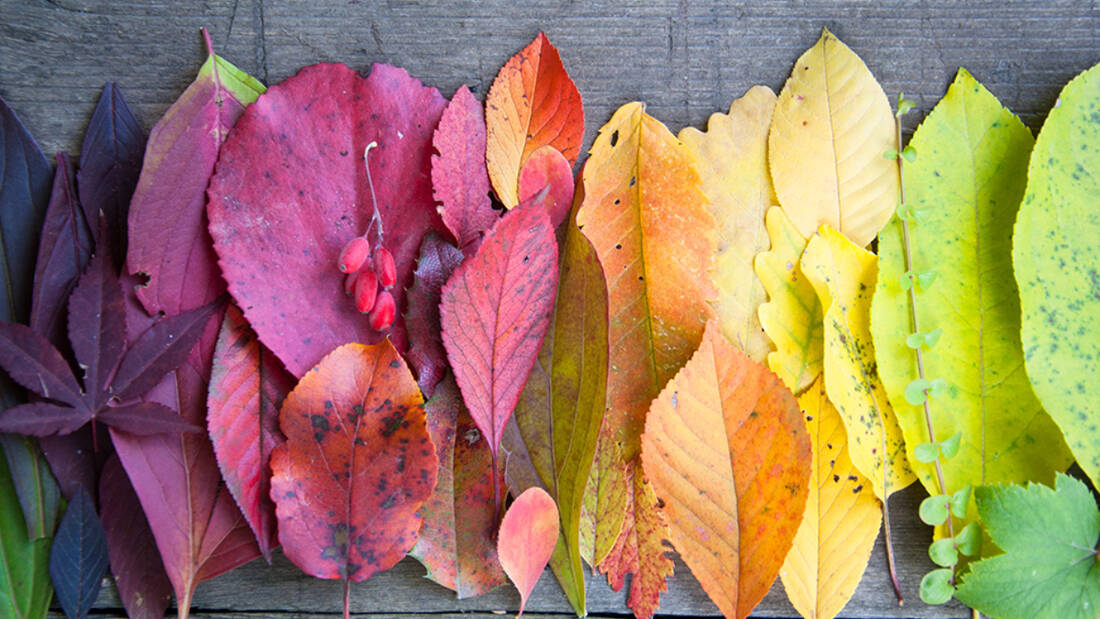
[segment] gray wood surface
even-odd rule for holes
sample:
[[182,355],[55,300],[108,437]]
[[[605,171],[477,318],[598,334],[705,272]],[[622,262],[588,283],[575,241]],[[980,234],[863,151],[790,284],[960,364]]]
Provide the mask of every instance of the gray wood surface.
[[[210,0],[203,2],[79,0],[0,0],[0,94],[19,114],[47,153],[79,150],[80,136],[104,81],[118,81],[139,118],[149,127],[189,83],[205,55],[197,29],[207,26],[219,53],[269,85],[316,61],[341,61],[364,72],[373,61],[399,65],[448,96],[463,82],[482,97],[500,66],[540,30],[546,30],[582,93],[586,108],[586,145],[618,105],[640,99],[675,132],[685,125],[703,126],[709,114],[723,110],[754,83],[780,89],[796,57],[827,27],[861,55],[890,95],[903,90],[924,114],[939,99],[958,66],[965,66],[1036,131],[1066,80],[1100,60],[1100,10],[1093,1],[1022,2],[882,0],[843,2],[776,0],[746,1],[630,0],[509,2],[341,1]],[[306,578],[280,556],[271,567],[258,561],[199,586],[194,603],[195,617],[328,616],[341,610],[340,584]],[[925,607],[915,593],[921,575],[931,567],[925,553],[931,531],[915,518],[922,491],[911,487],[891,500],[898,566],[908,602],[899,609],[889,587],[881,541],[845,616],[962,617],[961,606]],[[429,612],[438,617],[498,616],[493,611],[515,611],[519,597],[508,587],[465,601],[422,578],[423,569],[408,559],[391,571],[353,588],[352,607],[365,618]],[[680,562],[660,612],[681,615],[714,615],[716,610]],[[570,611],[552,576],[545,574],[528,606],[532,617],[563,616]],[[596,615],[625,615],[625,592],[613,593],[602,579],[589,577],[589,610]],[[757,610],[759,617],[794,616],[778,583]],[[117,597],[106,588],[97,605],[106,616],[119,612]]]

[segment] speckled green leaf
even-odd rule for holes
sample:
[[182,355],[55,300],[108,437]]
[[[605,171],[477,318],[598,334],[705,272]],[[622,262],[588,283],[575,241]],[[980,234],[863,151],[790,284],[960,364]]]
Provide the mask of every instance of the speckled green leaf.
[[1037,395],[1062,431],[1077,461],[1095,484],[1100,483],[1100,404],[1095,396],[1100,374],[1100,254],[1096,246],[1100,231],[1100,64],[1076,77],[1065,87],[1038,137],[1029,166],[1027,191],[1015,225],[1012,254],[1022,311],[1022,337],[1027,373]]
[[[934,346],[921,348],[926,379],[946,381],[942,395],[928,397],[936,441],[961,433],[960,447],[954,457],[942,461],[947,494],[969,485],[1031,481],[1053,482],[1055,470],[1064,470],[1071,460],[1057,427],[1045,414],[1023,371],[1023,353],[1019,339],[1019,307],[1010,254],[1012,225],[1024,191],[1026,166],[1033,140],[1024,124],[962,68],[945,96],[915,132],[910,144],[918,154],[913,162],[903,165],[907,202],[920,216],[909,224],[913,271],[937,273],[931,286],[917,286],[918,325],[923,333],[942,330]],[[908,292],[900,287],[905,266],[902,224],[896,216],[879,235],[879,274],[870,318],[879,372],[903,432],[911,465],[930,495],[941,494],[933,464],[918,462],[914,449],[930,441],[922,405],[911,405],[904,395],[906,387],[918,377],[915,352],[905,341],[912,332]],[[972,507],[967,522],[977,516]]]

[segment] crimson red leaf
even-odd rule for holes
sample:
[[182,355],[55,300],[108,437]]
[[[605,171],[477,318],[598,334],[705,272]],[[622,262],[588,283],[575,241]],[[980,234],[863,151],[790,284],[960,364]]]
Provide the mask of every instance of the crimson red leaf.
[[[80,168],[77,174],[77,188],[86,219],[93,227],[92,233],[101,252],[109,252],[116,265],[121,265],[125,259],[127,215],[130,201],[139,177],[146,140],[145,132],[127,105],[117,84],[108,82],[102,92],[84,135],[80,157]],[[101,212],[108,222],[108,239],[102,240],[100,230],[92,223],[99,220]]]
[[170,315],[211,302],[225,291],[208,229],[205,205],[205,192],[222,143],[242,112],[265,89],[258,82],[215,54],[204,29],[209,53],[195,80],[168,110],[151,132],[140,177],[130,207],[129,222],[130,238],[127,268],[133,273],[141,272],[148,276],[148,283],[136,292],[148,312],[164,311]]
[[405,316],[410,347],[406,357],[417,375],[418,383],[426,397],[431,397],[437,385],[448,370],[446,355],[440,335],[441,330],[439,308],[442,287],[463,260],[462,252],[433,232],[429,232],[424,238],[415,272],[413,285],[408,291],[408,310]]
[[486,163],[486,128],[483,107],[464,84],[455,94],[442,116],[433,137],[433,146],[439,154],[431,157],[431,176],[435,199],[441,203],[440,212],[443,222],[461,249],[479,241],[482,234],[491,228],[500,215],[493,209],[488,195],[490,186]]
[[498,554],[504,570],[520,592],[521,600],[519,615],[523,612],[527,599],[550,559],[559,535],[559,514],[555,502],[545,490],[536,486],[527,489],[515,499],[502,520],[498,542]]
[[126,331],[123,293],[114,269],[104,252],[92,258],[87,271],[69,297],[69,339],[77,361],[84,374],[83,380],[86,393],[90,396],[89,406],[94,409],[102,407],[107,401],[106,382],[124,354],[126,339]]
[[92,418],[91,413],[85,409],[79,409],[47,402],[33,402],[6,409],[0,413],[0,432],[6,432],[37,436],[45,436],[55,434],[68,434],[88,423]]
[[111,569],[122,603],[130,619],[162,619],[171,601],[172,586],[165,571],[150,527],[137,496],[117,456],[113,455],[104,465],[99,484],[100,512],[105,530]]
[[91,235],[77,200],[74,165],[66,153],[58,153],[57,168],[51,196],[45,215],[35,268],[31,310],[29,325],[36,331],[42,334],[59,350],[65,350],[69,345],[65,330],[65,316],[66,302],[91,256],[92,250]]
[[289,559],[308,574],[321,578],[361,581],[398,563],[415,544],[421,520],[417,512],[436,484],[438,460],[426,427],[422,396],[410,372],[388,339],[374,345],[347,344],[336,349],[301,379],[297,387],[287,396],[280,413],[280,423],[288,441],[272,451],[272,496],[277,508],[280,544]]
[[553,230],[541,201],[532,201],[522,204],[504,216],[485,238],[476,255],[462,264],[443,288],[441,310],[442,338],[464,400],[478,426],[486,436],[495,463],[504,426],[510,417],[536,358],[550,321],[557,287],[557,246]]
[[[402,310],[422,238],[428,230],[445,231],[433,202],[430,181],[431,138],[446,102],[435,89],[426,87],[401,69],[377,63],[365,79],[344,65],[322,64],[303,68],[297,75],[273,87],[247,108],[222,147],[217,168],[208,190],[210,229],[229,290],[263,343],[277,355],[291,373],[300,377],[332,349],[351,341],[371,343],[389,336],[399,351],[408,349]],[[344,293],[344,275],[337,267],[339,253],[349,240],[364,233],[372,216],[372,200],[364,167],[364,151],[371,141],[370,167],[384,230],[384,245],[395,258],[396,284],[392,290],[399,315],[388,333],[375,332]]]
[[545,188],[549,188],[545,204],[550,217],[552,226],[556,229],[569,215],[573,201],[575,184],[570,163],[557,149],[548,144],[533,151],[523,165],[519,175],[519,199],[523,202],[534,197]]
[[44,398],[51,399],[75,406],[82,406],[83,396],[68,364],[46,339],[28,327],[20,324],[0,322],[0,365],[15,382]]
[[79,489],[69,503],[50,548],[49,572],[58,601],[69,618],[82,618],[87,616],[100,590],[103,577],[108,567],[108,555],[104,528],[96,512],[93,501],[83,489]]
[[295,383],[293,379],[266,348],[259,342],[238,308],[230,306],[221,327],[214,356],[208,399],[208,430],[223,478],[255,535],[262,555],[270,562],[272,548],[276,542],[275,511],[270,496],[269,460],[272,450],[285,440],[278,426],[278,408]]
[[175,410],[159,403],[151,402],[138,402],[138,403],[102,409],[97,415],[97,419],[114,429],[120,430],[135,435],[145,436],[163,433],[200,433],[204,429],[182,419]]

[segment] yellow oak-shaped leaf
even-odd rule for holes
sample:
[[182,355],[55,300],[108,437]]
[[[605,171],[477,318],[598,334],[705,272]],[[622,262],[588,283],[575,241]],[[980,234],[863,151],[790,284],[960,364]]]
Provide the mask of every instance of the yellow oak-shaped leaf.
[[[600,567],[615,585],[627,573],[634,573],[630,606],[640,616],[652,615],[673,563],[660,552],[653,552],[668,535],[653,500],[649,499],[636,461],[646,413],[653,399],[696,350],[711,312],[709,301],[717,296],[710,275],[715,245],[714,220],[706,208],[706,198],[700,189],[695,156],[674,137],[663,124],[645,113],[643,104],[634,102],[619,108],[597,136],[582,175],[584,199],[576,220],[598,254],[608,285],[610,350],[605,425],[622,450],[625,461],[636,470],[622,480],[635,479],[626,522],[620,538],[627,546],[613,551]],[[600,458],[593,474],[615,464]]]
[[759,254],[754,261],[755,271],[768,295],[768,302],[760,306],[758,312],[760,323],[776,349],[767,355],[767,364],[793,392],[798,393],[807,388],[822,371],[823,347],[823,321],[820,301],[812,286],[803,274],[800,265],[801,256],[808,242],[794,227],[781,208],[773,207],[767,211],[765,219],[771,245],[770,250]]
[[788,598],[799,613],[809,619],[830,619],[840,612],[856,590],[869,560],[882,520],[881,504],[872,492],[869,481],[853,465],[849,456],[845,429],[841,417],[827,398],[823,382],[820,378],[798,400],[804,414],[813,448],[812,470],[804,517],[780,573]]
[[765,211],[777,203],[767,163],[767,136],[777,97],[768,87],[754,86],[741,98],[732,103],[728,114],[712,113],[705,133],[691,127],[682,130],[678,137],[698,158],[702,190],[710,201],[709,210],[716,221],[717,245],[713,276],[719,295],[713,306],[723,334],[756,361],[763,361],[771,349],[757,317],[757,308],[765,299],[765,291],[753,269],[753,258],[768,247],[769,239],[764,224]]
[[802,519],[811,469],[811,444],[795,398],[774,374],[729,342],[712,322],[698,351],[653,402],[642,439],[642,460],[647,475],[664,506],[674,545],[713,602],[726,617],[746,617],[771,587]]
[[860,246],[866,246],[889,219],[897,204],[899,177],[895,162],[885,159],[882,153],[895,146],[894,118],[886,95],[864,63],[855,53],[825,29],[818,42],[799,58],[778,99],[769,137],[769,161],[779,202],[803,236],[811,236],[822,223],[838,229]]
[[836,407],[843,419],[848,434],[851,459],[858,470],[871,480],[876,496],[883,500],[916,480],[907,459],[901,430],[878,374],[870,330],[870,312],[877,274],[877,257],[828,226],[823,226],[809,242],[802,258],[802,267],[806,277],[814,287],[824,309],[824,380],[829,399]]

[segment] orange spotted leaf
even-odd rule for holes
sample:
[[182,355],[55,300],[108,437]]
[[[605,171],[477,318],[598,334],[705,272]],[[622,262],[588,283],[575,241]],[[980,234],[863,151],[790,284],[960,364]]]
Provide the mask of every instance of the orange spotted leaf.
[[646,475],[664,504],[663,511],[670,525],[672,543],[725,617],[747,617],[773,584],[802,519],[811,468],[811,443],[796,399],[774,374],[729,342],[712,321],[697,352],[653,402],[642,438],[642,459]]
[[538,487],[532,487],[520,494],[512,504],[502,520],[498,540],[498,554],[502,567],[519,591],[521,596],[520,615],[530,594],[550,559],[559,535],[558,519],[559,515],[555,502],[546,491]]
[[510,59],[499,72],[490,89],[486,101],[487,142],[486,159],[493,188],[502,202],[510,209],[521,202],[518,193],[520,170],[534,151],[544,145],[552,146],[562,153],[571,166],[576,162],[583,139],[584,121],[581,97],[575,85],[566,72],[558,52],[541,32],[534,41]]

